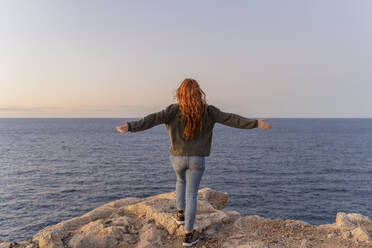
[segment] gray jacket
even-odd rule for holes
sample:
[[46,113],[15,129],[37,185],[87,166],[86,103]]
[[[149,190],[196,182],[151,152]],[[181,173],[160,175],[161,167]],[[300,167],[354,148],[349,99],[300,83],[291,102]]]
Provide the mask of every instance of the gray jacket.
[[137,121],[128,122],[128,131],[133,132],[142,131],[161,124],[165,124],[170,136],[170,154],[175,155],[202,156],[210,156],[213,129],[216,122],[228,126],[243,129],[250,129],[258,127],[258,120],[246,118],[236,114],[224,112],[212,105],[208,105],[207,110],[203,118],[203,129],[200,137],[198,131],[193,139],[186,141],[183,136],[184,127],[184,123],[181,117],[178,104],[176,103],[168,106],[160,112],[153,113],[146,116]]

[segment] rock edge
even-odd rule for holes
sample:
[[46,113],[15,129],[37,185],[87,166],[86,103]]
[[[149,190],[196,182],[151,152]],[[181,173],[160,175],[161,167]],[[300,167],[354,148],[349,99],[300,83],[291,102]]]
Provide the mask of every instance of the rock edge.
[[[334,224],[312,225],[303,221],[264,218],[256,215],[248,216],[242,216],[236,211],[224,211],[228,200],[228,194],[224,192],[219,192],[209,188],[203,188],[198,191],[198,202],[196,218],[194,227],[200,234],[200,241],[196,247],[211,248],[229,248],[233,247],[240,248],[293,247],[299,248],[314,247],[327,247],[331,248],[352,247],[372,247],[372,222],[369,217],[356,213],[338,212]],[[183,231],[182,226],[177,225],[171,218],[172,213],[176,210],[175,191],[144,198],[125,198],[105,204],[81,216],[66,220],[52,226],[48,226],[36,233],[31,240],[16,242],[10,242],[0,241],[0,248],[89,248],[123,248],[182,247]]]

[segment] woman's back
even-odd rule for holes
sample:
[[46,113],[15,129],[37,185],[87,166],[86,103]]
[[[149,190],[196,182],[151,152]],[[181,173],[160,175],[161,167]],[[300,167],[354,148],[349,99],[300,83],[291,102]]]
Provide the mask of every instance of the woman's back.
[[193,139],[186,140],[184,137],[185,122],[182,117],[179,107],[179,104],[175,103],[168,106],[162,111],[148,115],[137,121],[128,122],[128,131],[134,132],[146,130],[156,125],[165,124],[170,136],[170,154],[175,155],[202,156],[209,156],[210,154],[212,141],[213,129],[216,122],[222,124],[232,127],[246,129],[256,128],[258,123],[257,119],[249,119],[236,114],[223,112],[213,105],[208,105],[202,119],[203,125],[202,131],[197,132]]

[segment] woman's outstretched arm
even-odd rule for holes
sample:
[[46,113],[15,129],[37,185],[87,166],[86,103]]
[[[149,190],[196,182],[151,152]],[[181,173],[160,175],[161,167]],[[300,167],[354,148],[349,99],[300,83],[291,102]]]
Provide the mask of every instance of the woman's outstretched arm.
[[222,111],[218,108],[212,105],[208,105],[210,106],[210,111],[211,115],[215,122],[232,127],[244,129],[248,129],[259,128],[265,130],[273,128],[270,124],[263,122],[268,119],[264,118],[266,119],[252,119],[248,118],[232,113],[224,112]]
[[144,117],[139,120],[135,121],[121,123],[121,126],[116,127],[116,128],[119,132],[124,133],[129,131],[132,132],[136,132],[146,130],[153,127],[157,125],[164,124],[168,123],[174,112],[175,108],[175,104],[170,105],[164,109],[158,112],[152,113]]

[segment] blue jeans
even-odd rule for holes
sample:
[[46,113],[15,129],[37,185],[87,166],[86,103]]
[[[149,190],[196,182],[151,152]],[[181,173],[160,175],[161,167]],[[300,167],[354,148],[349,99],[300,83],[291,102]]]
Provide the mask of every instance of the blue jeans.
[[178,156],[170,155],[170,161],[175,172],[177,177],[176,186],[176,205],[177,209],[183,209],[185,217],[185,223],[183,229],[186,231],[192,231],[194,226],[195,218],[197,207],[197,196],[200,183],[203,173],[205,169],[205,156]]

